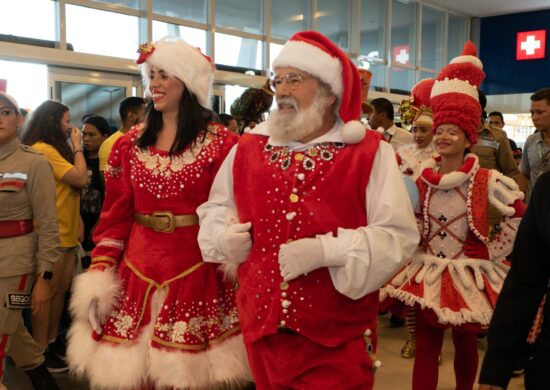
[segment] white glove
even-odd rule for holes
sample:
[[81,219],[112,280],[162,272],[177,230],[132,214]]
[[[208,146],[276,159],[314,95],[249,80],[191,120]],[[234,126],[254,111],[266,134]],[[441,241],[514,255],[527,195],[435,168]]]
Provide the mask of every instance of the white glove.
[[90,303],[88,311],[88,319],[90,324],[92,328],[97,334],[101,334],[102,332],[102,328],[101,323],[98,312],[98,301],[97,299],[93,299]]
[[522,200],[524,198],[524,194],[520,191],[518,186],[514,180],[496,171],[491,171],[491,175],[489,185],[489,200],[504,216],[513,216],[515,212],[514,208],[510,206],[518,199]]
[[301,275],[326,266],[322,242],[319,238],[304,238],[290,243],[281,245],[278,257],[279,266],[281,275],[286,282],[294,279]]
[[220,234],[218,244],[219,249],[229,262],[240,264],[248,258],[252,244],[251,235],[249,231],[251,227],[251,222],[245,223],[237,223],[229,225],[224,232]]

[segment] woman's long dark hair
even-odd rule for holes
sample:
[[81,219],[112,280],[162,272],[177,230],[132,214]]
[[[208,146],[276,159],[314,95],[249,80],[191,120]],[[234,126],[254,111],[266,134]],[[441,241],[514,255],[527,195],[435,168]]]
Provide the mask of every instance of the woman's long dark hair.
[[[212,119],[212,112],[199,104],[196,96],[185,87],[179,103],[178,122],[176,135],[170,149],[170,154],[174,154],[182,151],[196,142],[200,136],[200,141],[204,140],[206,134],[208,122]],[[147,112],[147,120],[145,130],[136,143],[141,149],[155,144],[162,126],[162,113],[154,109],[153,102],[150,101]]]
[[56,101],[48,100],[44,102],[33,111],[22,136],[22,143],[30,146],[38,142],[43,142],[52,146],[68,161],[72,164],[74,163],[74,158],[72,150],[67,141],[64,131],[60,125],[61,120],[65,112],[69,111],[69,108],[65,105]]

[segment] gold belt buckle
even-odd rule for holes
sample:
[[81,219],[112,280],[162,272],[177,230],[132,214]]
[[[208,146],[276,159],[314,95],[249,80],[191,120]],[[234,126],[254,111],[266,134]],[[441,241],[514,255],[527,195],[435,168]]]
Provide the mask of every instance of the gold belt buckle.
[[[155,232],[171,233],[175,231],[176,225],[174,215],[171,211],[160,211],[151,213],[152,220],[151,221],[151,227]],[[168,224],[168,226],[164,226],[165,220]]]

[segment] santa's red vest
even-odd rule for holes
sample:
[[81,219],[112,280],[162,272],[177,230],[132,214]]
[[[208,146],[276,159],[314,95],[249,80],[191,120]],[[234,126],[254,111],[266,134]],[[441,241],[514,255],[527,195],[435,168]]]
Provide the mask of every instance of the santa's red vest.
[[337,228],[352,229],[367,225],[366,204],[366,189],[381,136],[371,131],[359,144],[349,145],[334,143],[318,144],[307,150],[299,152],[290,151],[287,147],[272,147],[265,136],[246,134],[240,139],[233,166],[234,196],[241,222],[252,222],[253,245],[249,258],[239,267],[237,301],[243,334],[247,342],[252,342],[281,328],[290,329],[322,345],[334,346],[361,335],[367,329],[375,330],[378,307],[378,292],[373,293],[354,301],[335,290],[328,268],[322,268],[285,283],[280,275],[278,260],[280,244],[331,232],[336,236]]

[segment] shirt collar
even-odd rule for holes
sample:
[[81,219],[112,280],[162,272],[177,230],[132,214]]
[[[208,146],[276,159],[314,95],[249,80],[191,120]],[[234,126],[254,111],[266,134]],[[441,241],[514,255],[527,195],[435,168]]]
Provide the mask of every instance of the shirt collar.
[[4,160],[5,159],[13,153],[19,148],[20,148],[20,142],[18,138],[17,137],[12,140],[6,144],[2,146],[0,146],[0,160]]
[[394,136],[396,131],[397,131],[397,127],[394,123],[393,125],[384,131],[384,133],[387,133],[393,136]]

